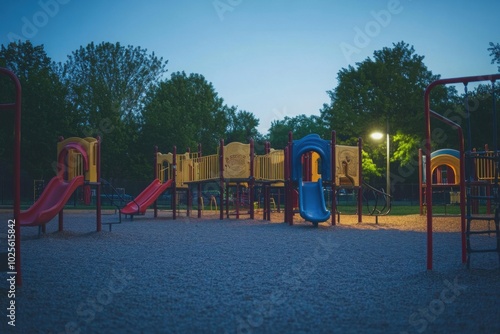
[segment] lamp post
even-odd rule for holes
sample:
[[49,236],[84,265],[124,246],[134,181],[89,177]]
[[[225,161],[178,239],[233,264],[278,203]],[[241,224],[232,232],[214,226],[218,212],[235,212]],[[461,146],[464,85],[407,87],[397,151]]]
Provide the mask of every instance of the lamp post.
[[[389,195],[391,194],[390,173],[390,138],[388,128],[387,126],[386,139],[387,148],[386,153],[386,194]],[[383,138],[384,134],[380,132],[374,132],[370,134],[371,139],[379,140]]]

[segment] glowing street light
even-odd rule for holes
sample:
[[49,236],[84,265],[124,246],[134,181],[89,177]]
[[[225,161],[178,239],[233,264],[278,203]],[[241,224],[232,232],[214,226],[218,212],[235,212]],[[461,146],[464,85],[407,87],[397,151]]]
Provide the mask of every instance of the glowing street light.
[[[390,183],[390,138],[389,133],[387,130],[386,137],[387,146],[386,157],[386,194],[390,195],[390,188],[391,190]],[[374,132],[370,134],[370,137],[375,140],[381,140],[384,136],[384,134],[380,132]]]
[[384,134],[380,132],[375,132],[371,134],[370,135],[370,136],[372,139],[379,140],[383,138]]

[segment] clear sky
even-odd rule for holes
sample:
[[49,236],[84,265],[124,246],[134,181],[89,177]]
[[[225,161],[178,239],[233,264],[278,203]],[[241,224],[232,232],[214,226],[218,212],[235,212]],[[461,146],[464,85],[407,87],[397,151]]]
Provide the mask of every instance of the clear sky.
[[175,70],[202,74],[215,88],[225,103],[253,113],[260,119],[260,132],[266,134],[272,121],[301,114],[318,115],[324,103],[330,102],[326,91],[335,88],[338,70],[373,56],[373,52],[403,40],[413,46],[417,54],[425,56],[424,62],[433,73],[448,77],[497,73],[497,66],[492,64],[487,48],[489,42],[500,43],[500,1],[496,0],[371,0],[273,0],[133,0],[3,0],[0,24],[0,43],[5,45],[15,38],[30,39],[34,45],[43,44],[49,57],[58,62],[64,62],[69,54],[91,42],[119,42],[124,45],[140,46],[168,60],[168,78]]

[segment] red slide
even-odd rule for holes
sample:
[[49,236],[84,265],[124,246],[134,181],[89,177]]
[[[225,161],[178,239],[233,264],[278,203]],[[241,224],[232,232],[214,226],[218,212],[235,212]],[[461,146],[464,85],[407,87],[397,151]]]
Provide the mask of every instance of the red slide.
[[60,177],[56,176],[47,185],[39,199],[27,210],[20,213],[20,224],[24,226],[33,226],[42,225],[46,223],[56,216],[60,212],[75,190],[84,184],[84,176],[78,176],[74,178],[69,182],[64,180]]
[[128,203],[125,207],[120,210],[122,214],[129,215],[144,214],[146,210],[166,189],[170,187],[172,183],[171,179],[165,182],[166,183],[161,183],[159,179],[156,179],[144,190],[132,201]]

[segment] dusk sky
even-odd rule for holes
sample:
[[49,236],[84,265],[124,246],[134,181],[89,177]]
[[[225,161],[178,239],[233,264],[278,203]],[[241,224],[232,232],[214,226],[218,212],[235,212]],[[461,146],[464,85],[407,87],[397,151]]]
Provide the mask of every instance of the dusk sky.
[[309,1],[279,0],[208,0],[174,1],[169,0],[119,1],[45,0],[38,1],[20,0],[3,0],[2,5],[2,18],[0,22],[0,43],[5,45],[16,39],[30,39],[34,45],[43,44],[49,57],[58,62],[64,62],[73,51],[92,42],[119,42],[123,45],[139,46],[169,61],[167,76],[176,71],[202,74],[213,86],[225,103],[253,113],[260,119],[260,132],[266,134],[272,121],[301,114],[316,115],[329,98],[326,92],[337,85],[336,76],[341,69],[372,56],[374,51],[401,41],[413,45],[417,54],[425,56],[424,62],[433,73],[446,77],[489,74],[497,72],[497,65],[491,64],[488,42],[500,43],[500,0],[479,1],[381,0],[338,1],[314,0]]

